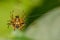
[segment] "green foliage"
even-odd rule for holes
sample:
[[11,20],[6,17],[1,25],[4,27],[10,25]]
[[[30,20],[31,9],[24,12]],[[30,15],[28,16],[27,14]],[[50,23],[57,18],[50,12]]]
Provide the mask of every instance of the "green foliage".
[[47,12],[50,10],[52,10],[52,9],[57,7],[60,6],[60,2],[57,0],[45,0],[42,6],[38,5],[40,6],[35,7],[31,10],[32,12],[27,16],[26,21],[26,28],[37,19],[40,17],[41,17]]

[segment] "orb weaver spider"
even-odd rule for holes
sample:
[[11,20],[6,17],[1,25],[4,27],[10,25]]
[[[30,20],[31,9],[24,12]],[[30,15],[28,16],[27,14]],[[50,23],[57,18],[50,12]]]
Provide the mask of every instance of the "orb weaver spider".
[[[14,10],[12,12],[10,12],[11,16],[10,17],[11,20],[9,20],[9,22],[8,22],[8,29],[10,25],[13,27],[14,30],[18,29],[23,30],[23,28],[25,24],[25,22],[24,22],[24,18],[20,18],[19,15],[17,15],[15,16],[13,15]],[[14,18],[14,17],[16,17]],[[14,17],[13,17],[14,16]]]

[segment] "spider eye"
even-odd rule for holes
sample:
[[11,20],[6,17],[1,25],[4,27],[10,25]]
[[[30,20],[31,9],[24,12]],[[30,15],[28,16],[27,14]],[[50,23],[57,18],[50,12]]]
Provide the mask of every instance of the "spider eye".
[[17,18],[19,18],[19,16],[14,16]]
[[23,24],[25,23],[20,23]]

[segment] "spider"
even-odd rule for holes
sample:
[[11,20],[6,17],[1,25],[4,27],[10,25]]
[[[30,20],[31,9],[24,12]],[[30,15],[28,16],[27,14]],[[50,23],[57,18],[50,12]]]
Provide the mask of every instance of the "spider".
[[14,30],[18,29],[22,30],[24,26],[25,22],[24,23],[24,18],[20,18],[19,15],[17,15],[13,17],[13,13],[11,13],[15,11],[14,10],[9,14],[11,14],[10,19],[11,19],[8,23],[8,29],[10,25],[12,26]]

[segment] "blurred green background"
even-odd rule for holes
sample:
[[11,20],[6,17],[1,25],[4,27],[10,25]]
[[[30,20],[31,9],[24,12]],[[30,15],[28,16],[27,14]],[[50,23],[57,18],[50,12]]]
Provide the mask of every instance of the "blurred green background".
[[[57,25],[53,23],[53,20],[55,23],[54,18],[57,18],[57,17],[60,14],[59,9],[60,9],[60,0],[0,0],[0,40],[59,40],[59,36],[57,35],[59,33],[55,34],[55,31],[57,32],[57,31],[60,31],[58,30],[59,27],[58,28],[54,26],[49,26],[52,25],[52,23],[53,23],[53,25]],[[19,9],[20,11],[19,11],[19,15],[22,16],[23,13],[22,12],[24,10],[25,11],[25,15],[26,17],[25,20],[27,21],[25,23],[26,23],[24,31],[17,30],[15,32],[12,27],[9,27],[9,29],[7,28],[7,23],[10,18],[10,11]],[[14,15],[18,14],[18,13],[14,13]],[[36,20],[38,20],[37,22]],[[58,22],[57,24],[59,24]],[[53,35],[54,33],[55,35]],[[53,36],[51,36],[52,34]],[[56,36],[55,38],[54,36]],[[53,16],[51,17],[51,16]],[[58,21],[59,19],[57,21]],[[41,21],[41,20],[43,20]],[[43,25],[45,25],[43,26]],[[50,27],[52,27],[50,28]],[[44,30],[46,30],[44,31]],[[55,16],[54,16],[55,15]],[[56,19],[55,19],[56,20]],[[57,28],[57,29],[56,29]],[[49,30],[48,29],[49,29]],[[55,29],[56,29],[56,30]],[[48,30],[48,31],[47,31]],[[52,31],[53,30],[53,31]]]

